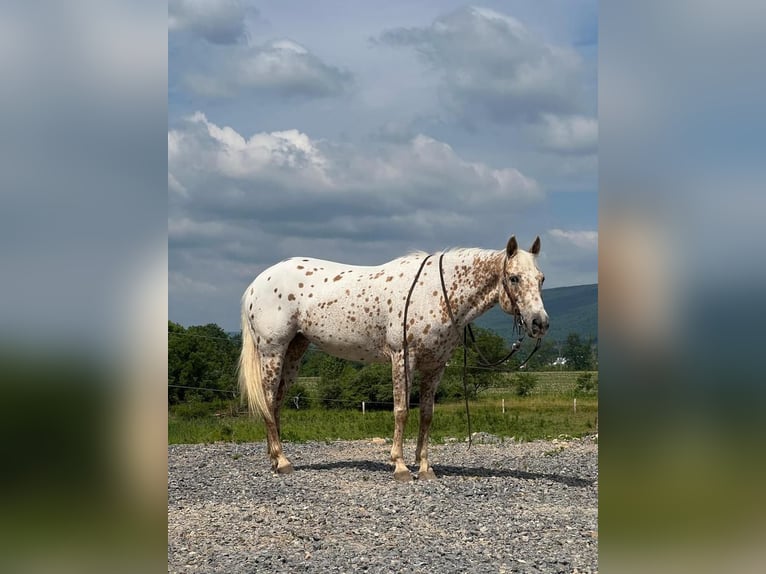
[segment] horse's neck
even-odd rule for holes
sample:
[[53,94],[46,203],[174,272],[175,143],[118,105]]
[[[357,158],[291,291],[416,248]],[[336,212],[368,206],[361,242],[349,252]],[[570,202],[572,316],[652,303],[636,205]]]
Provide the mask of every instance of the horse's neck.
[[498,303],[498,292],[497,287],[500,281],[502,270],[503,253],[496,251],[471,249],[451,252],[445,256],[444,265],[444,275],[451,307],[456,320],[461,328],[476,319]]

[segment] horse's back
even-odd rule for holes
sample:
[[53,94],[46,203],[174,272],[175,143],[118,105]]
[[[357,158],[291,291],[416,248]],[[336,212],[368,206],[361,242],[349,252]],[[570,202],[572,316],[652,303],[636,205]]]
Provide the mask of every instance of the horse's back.
[[248,315],[250,324],[256,336],[278,345],[285,345],[299,332],[319,347],[334,355],[364,361],[384,360],[388,322],[388,298],[382,298],[383,290],[377,286],[385,283],[385,277],[380,281],[385,266],[356,266],[318,259],[296,257],[278,263],[262,272],[245,291],[242,302],[242,311]]

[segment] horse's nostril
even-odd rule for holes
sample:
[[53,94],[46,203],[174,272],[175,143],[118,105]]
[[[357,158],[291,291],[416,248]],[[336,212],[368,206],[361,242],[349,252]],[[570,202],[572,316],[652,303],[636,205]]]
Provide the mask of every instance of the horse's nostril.
[[535,326],[536,330],[538,330],[542,331],[547,330],[548,326],[548,320],[546,319],[544,320],[539,317],[535,317],[532,323],[534,328]]

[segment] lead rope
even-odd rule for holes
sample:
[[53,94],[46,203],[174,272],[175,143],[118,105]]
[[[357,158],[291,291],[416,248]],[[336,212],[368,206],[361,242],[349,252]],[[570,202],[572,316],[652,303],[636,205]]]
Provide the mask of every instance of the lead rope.
[[[493,362],[486,359],[478,346],[470,323],[464,327],[463,334],[463,379],[464,395],[468,428],[468,450],[472,445],[472,437],[467,385],[467,367],[468,333],[470,335],[474,349],[481,359],[480,366],[485,367],[493,367],[504,363],[520,349],[524,336],[523,332],[517,341],[512,344],[511,350],[505,357]],[[453,327],[460,330],[449,303],[443,271],[443,258],[446,253],[442,252],[438,261],[441,286],[446,308]],[[518,368],[523,368],[540,347],[542,339],[538,338],[535,347]],[[505,277],[505,263],[503,269],[502,284],[509,299],[513,304],[513,298],[507,285]],[[421,270],[419,270],[410,292],[411,294]],[[405,342],[406,338],[406,305],[405,310]],[[405,348],[405,360],[406,362],[406,346]],[[523,317],[520,322],[523,326]],[[425,263],[424,259],[421,269]],[[409,294],[407,300],[409,303]]]
[[463,344],[464,350],[463,357],[464,361],[463,366],[463,377],[464,395],[467,419],[468,433],[468,449],[470,449],[472,445],[472,435],[470,413],[468,400],[467,381],[467,329],[465,329],[463,335]]

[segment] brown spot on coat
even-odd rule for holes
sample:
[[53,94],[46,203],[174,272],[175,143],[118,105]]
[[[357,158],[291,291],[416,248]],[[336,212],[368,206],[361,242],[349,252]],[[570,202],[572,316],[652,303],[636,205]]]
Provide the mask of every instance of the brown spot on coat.
[[336,275],[333,279],[334,282],[336,282],[342,279],[342,275]]
[[288,295],[288,300],[292,301],[295,300],[295,295],[291,293],[291,294]]

